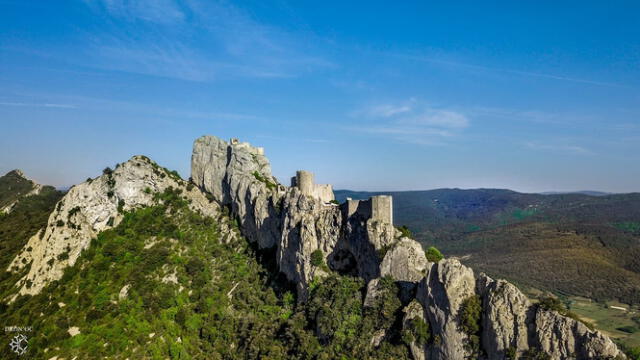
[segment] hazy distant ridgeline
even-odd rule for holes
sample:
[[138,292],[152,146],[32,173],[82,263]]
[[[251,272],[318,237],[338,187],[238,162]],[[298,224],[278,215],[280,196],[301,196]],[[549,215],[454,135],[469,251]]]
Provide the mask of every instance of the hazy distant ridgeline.
[[394,196],[394,217],[396,225],[407,225],[424,245],[434,244],[447,255],[466,256],[464,262],[491,275],[508,278],[520,283],[558,292],[605,299],[614,297],[627,302],[640,303],[640,193],[602,195],[596,196],[581,193],[559,194],[524,194],[508,190],[492,189],[461,190],[457,189],[438,189],[425,191],[379,192],[359,192],[344,190],[335,191],[337,200],[342,201],[347,197],[364,198],[377,194],[389,194]]

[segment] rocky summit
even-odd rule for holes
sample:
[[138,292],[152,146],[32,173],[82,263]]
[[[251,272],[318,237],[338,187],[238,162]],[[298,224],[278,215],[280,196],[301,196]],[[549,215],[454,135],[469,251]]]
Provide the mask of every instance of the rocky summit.
[[477,273],[454,258],[429,257],[407,231],[393,226],[393,197],[380,195],[364,200],[335,201],[331,185],[315,183],[313,174],[300,169],[287,185],[274,178],[264,150],[233,138],[229,142],[213,136],[204,136],[194,141],[189,181],[140,155],[72,188],[57,202],[44,227],[28,238],[7,267],[0,286],[3,295],[2,320],[13,321],[21,314],[52,334],[33,342],[35,354],[53,358],[263,358],[327,358],[502,359],[610,359],[626,357],[612,341],[551,301],[532,302],[513,284]]

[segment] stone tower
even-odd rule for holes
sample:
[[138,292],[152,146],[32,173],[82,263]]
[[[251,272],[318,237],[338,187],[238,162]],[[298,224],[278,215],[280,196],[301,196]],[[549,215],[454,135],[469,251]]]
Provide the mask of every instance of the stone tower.
[[375,220],[381,221],[387,223],[393,224],[393,217],[392,196],[388,195],[380,195],[376,196],[372,196],[370,202],[371,200],[371,218]]
[[313,173],[304,170],[300,170],[296,172],[296,185],[302,193],[306,195],[313,196],[315,188],[314,183],[314,177]]

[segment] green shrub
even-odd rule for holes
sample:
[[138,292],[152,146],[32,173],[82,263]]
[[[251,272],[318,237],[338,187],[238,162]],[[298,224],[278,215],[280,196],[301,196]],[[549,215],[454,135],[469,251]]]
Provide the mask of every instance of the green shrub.
[[442,253],[436,248],[434,246],[430,246],[425,252],[425,255],[428,261],[436,263],[443,259],[444,257]]
[[525,360],[550,360],[552,359],[550,355],[539,349],[534,348],[530,348],[523,354],[522,359]]
[[408,327],[403,334],[403,341],[408,345],[414,342],[421,346],[427,343],[431,340],[431,335],[429,325],[422,319],[417,317],[409,320]]
[[204,262],[201,259],[193,257],[185,265],[185,269],[188,275],[194,276],[195,275],[200,273],[204,270],[205,266]]
[[118,202],[117,209],[118,213],[123,213],[124,211],[125,201],[123,199],[119,199]]
[[413,236],[411,232],[407,226],[406,225],[402,225],[402,226],[396,228],[401,232],[401,235],[402,237],[413,238]]
[[538,306],[545,310],[554,311],[559,313],[563,315],[565,314],[567,310],[565,306],[559,299],[554,297],[549,296],[545,297],[539,298]]
[[638,331],[638,328],[629,325],[627,326],[618,327],[617,330],[631,334],[632,334]]
[[253,175],[256,179],[257,180],[265,184],[268,189],[270,190],[274,190],[277,186],[276,184],[272,182],[257,171],[255,171],[254,170]]
[[320,267],[324,265],[324,255],[322,251],[323,250],[317,249],[311,253],[310,260],[312,265],[318,267]]
[[481,300],[479,296],[474,295],[465,299],[461,304],[459,316],[460,316],[459,323],[461,330],[468,335],[469,339],[467,346],[475,355],[480,349],[480,340],[479,336],[482,310]]
[[81,210],[79,206],[77,206],[73,208],[68,212],[68,216],[69,218]]

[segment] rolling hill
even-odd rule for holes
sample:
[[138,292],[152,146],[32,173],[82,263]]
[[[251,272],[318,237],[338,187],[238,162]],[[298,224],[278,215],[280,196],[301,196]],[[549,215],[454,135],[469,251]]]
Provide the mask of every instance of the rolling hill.
[[335,190],[336,197],[340,202],[347,198],[362,199],[379,194],[388,194],[394,196],[394,216],[396,225],[406,225],[424,246],[434,245],[447,255],[460,257],[464,263],[490,275],[506,278],[519,284],[567,295],[577,295],[599,300],[616,299],[629,304],[637,304],[640,299],[640,194],[636,193],[593,196],[581,193],[555,194],[528,194],[498,189],[439,189],[426,191],[384,192],[377,193]]

